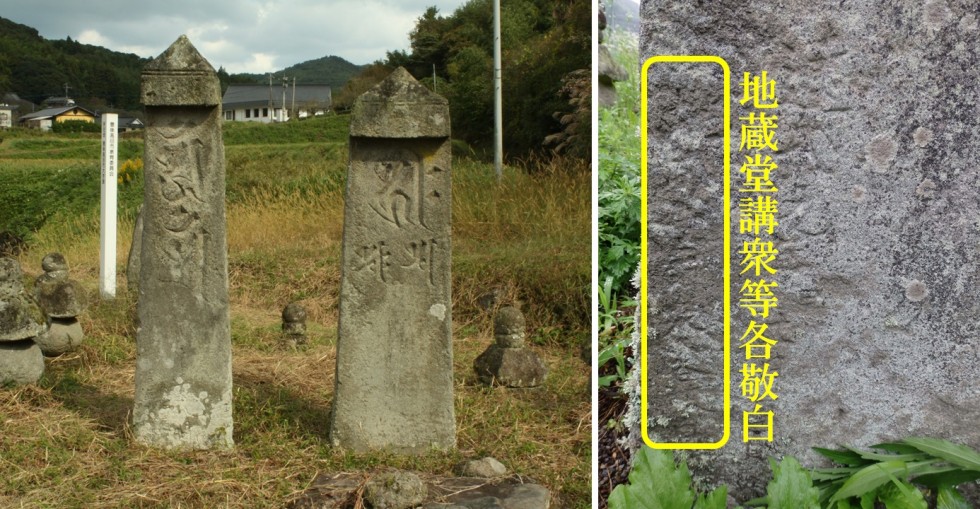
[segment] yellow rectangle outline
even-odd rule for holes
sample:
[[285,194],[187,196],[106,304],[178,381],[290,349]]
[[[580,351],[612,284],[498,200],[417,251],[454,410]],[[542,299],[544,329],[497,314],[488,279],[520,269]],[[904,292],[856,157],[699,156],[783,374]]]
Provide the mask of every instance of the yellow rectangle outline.
[[[648,58],[642,67],[641,80],[642,85],[641,98],[641,219],[642,223],[641,248],[641,286],[640,290],[641,320],[641,418],[642,438],[649,447],[656,449],[718,449],[726,444],[730,436],[730,332],[731,326],[730,261],[730,70],[726,61],[718,56],[692,55],[661,55]],[[649,67],[657,63],[716,63],[722,68],[724,85],[723,144],[724,148],[723,223],[723,286],[724,304],[723,308],[724,402],[723,414],[724,430],[720,440],[712,443],[693,443],[687,442],[673,443],[653,441],[648,435],[648,312],[648,279],[647,275],[648,253],[647,239],[648,225],[648,77]]]

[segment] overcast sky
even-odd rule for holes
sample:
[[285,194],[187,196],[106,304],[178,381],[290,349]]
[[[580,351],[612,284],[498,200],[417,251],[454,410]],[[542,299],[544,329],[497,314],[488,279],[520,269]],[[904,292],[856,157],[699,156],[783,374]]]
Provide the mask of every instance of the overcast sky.
[[37,29],[43,38],[62,39],[70,37],[81,42],[148,57],[156,57],[182,34],[186,34],[201,53],[215,68],[223,67],[229,72],[265,73],[328,55],[336,55],[356,64],[366,64],[384,58],[387,51],[409,49],[408,34],[428,6],[436,6],[443,15],[450,15],[467,0],[160,0],[146,2],[135,0],[0,0],[0,16]]

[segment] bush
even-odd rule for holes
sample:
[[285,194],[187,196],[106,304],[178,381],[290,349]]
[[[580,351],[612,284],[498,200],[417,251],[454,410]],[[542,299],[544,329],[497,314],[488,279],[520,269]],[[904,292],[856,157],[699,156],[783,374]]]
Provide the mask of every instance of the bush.
[[80,133],[84,132],[99,133],[101,132],[101,126],[93,122],[89,122],[81,120],[67,120],[69,121],[55,122],[52,126],[52,131],[56,133]]
[[[612,291],[614,295],[631,294],[630,280],[640,260],[640,237],[641,233],[640,202],[640,146],[639,119],[637,111],[639,103],[639,72],[631,72],[628,80],[617,83],[618,100],[614,106],[600,111],[599,134],[599,163],[598,216],[599,236],[599,280],[601,285],[608,279],[612,279]],[[623,34],[613,34],[608,44],[614,57],[627,69],[636,69],[638,62],[638,41],[635,35]]]

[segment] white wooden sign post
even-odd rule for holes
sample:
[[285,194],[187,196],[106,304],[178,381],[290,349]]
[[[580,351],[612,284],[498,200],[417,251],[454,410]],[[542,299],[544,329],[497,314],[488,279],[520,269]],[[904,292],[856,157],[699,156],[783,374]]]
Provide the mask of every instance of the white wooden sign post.
[[114,298],[116,287],[116,254],[117,220],[117,188],[118,162],[117,158],[118,146],[118,114],[107,113],[102,115],[101,188],[100,268],[100,292],[103,298]]

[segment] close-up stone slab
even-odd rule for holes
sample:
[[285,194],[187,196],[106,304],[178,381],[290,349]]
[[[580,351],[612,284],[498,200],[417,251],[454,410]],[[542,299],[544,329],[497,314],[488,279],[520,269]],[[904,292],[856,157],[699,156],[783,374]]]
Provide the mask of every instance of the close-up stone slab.
[[[675,188],[653,188],[649,235],[661,239],[648,292],[653,363],[661,362],[645,382],[661,404],[649,408],[647,434],[664,438],[719,437],[717,425],[697,427],[721,411],[717,380],[721,324],[720,269],[721,211],[718,107],[724,99],[732,104],[732,216],[738,218],[739,169],[747,153],[739,151],[739,127],[752,108],[741,104],[743,75],[765,73],[774,84],[778,107],[766,112],[778,116],[778,150],[770,153],[779,168],[771,175],[778,188],[778,225],[771,237],[777,248],[778,307],[767,322],[767,337],[778,340],[769,363],[778,374],[774,388],[779,399],[766,401],[774,416],[773,441],[743,441],[743,412],[753,410],[738,388],[744,358],[738,345],[750,315],[732,301],[731,416],[729,443],[718,450],[685,452],[694,477],[705,485],[729,484],[729,493],[741,502],[763,494],[769,474],[768,457],[795,456],[806,466],[827,465],[810,447],[866,446],[911,436],[933,436],[980,449],[980,226],[980,82],[977,78],[980,32],[975,1],[963,0],[872,2],[810,0],[688,3],[646,0],[641,3],[641,62],[658,55],[704,55],[722,57],[732,69],[731,97],[717,96],[718,71],[705,65],[674,65],[641,77],[649,83],[648,133],[651,162],[648,178]],[[739,295],[740,236],[737,218],[731,229],[732,296]],[[631,415],[634,448],[640,444],[638,383]]]

